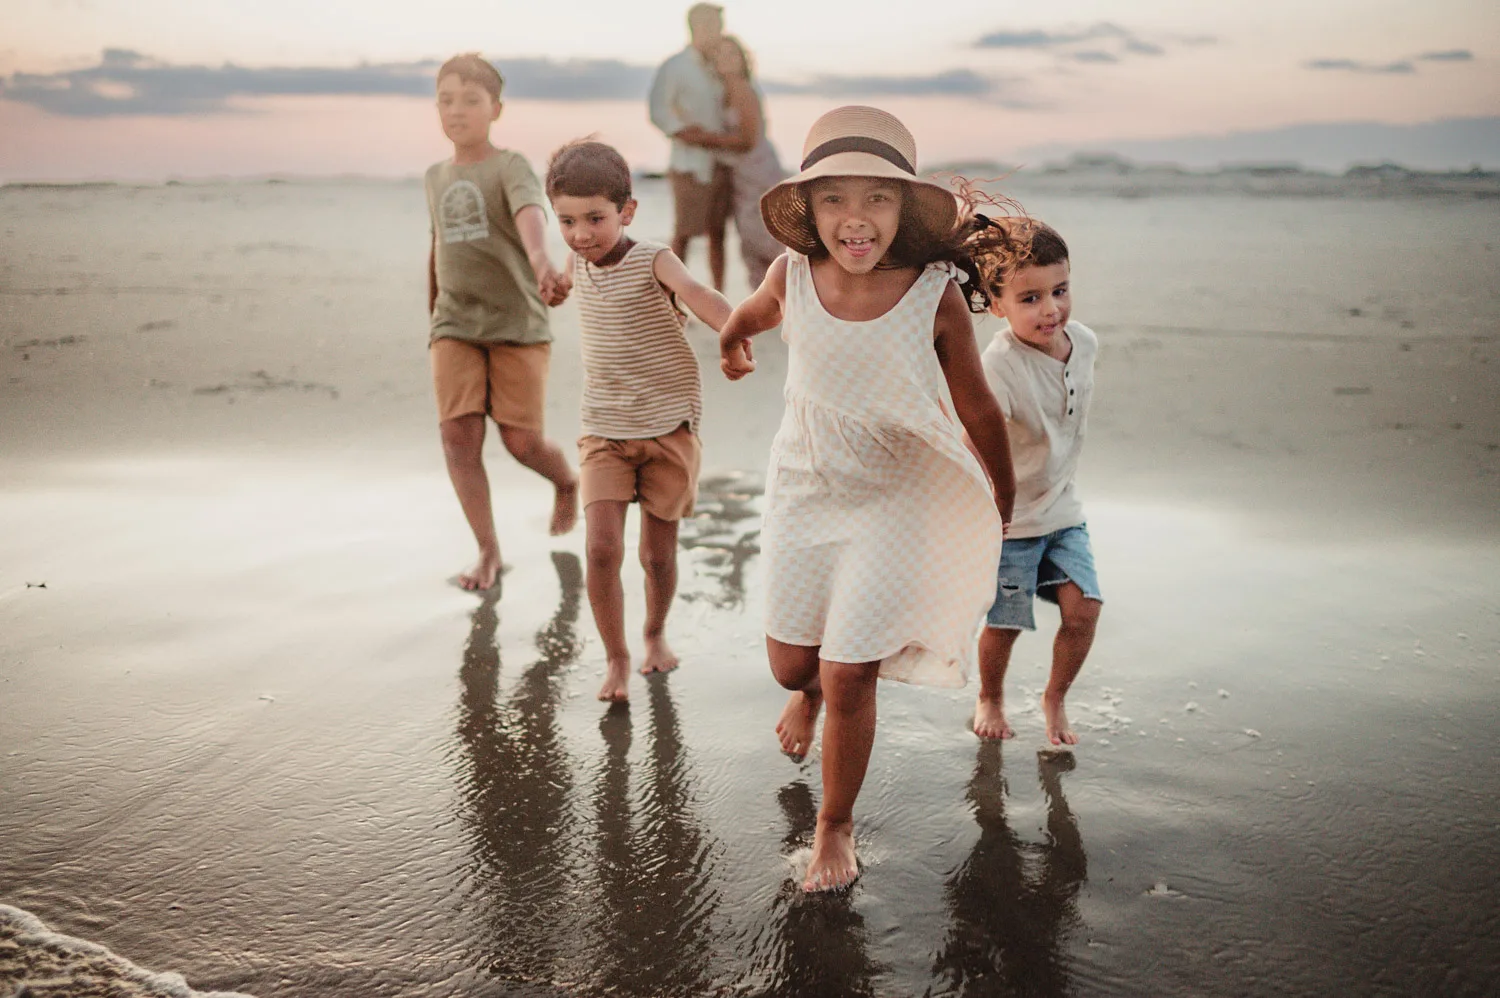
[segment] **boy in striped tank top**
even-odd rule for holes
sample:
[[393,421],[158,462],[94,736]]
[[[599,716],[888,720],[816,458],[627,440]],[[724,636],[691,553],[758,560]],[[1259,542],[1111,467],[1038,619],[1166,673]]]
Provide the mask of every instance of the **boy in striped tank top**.
[[607,654],[607,673],[598,699],[615,702],[627,700],[631,658],[625,634],[622,570],[626,509],[638,501],[642,511],[639,554],[645,574],[646,614],[642,673],[667,672],[679,664],[665,637],[665,621],[675,594],[678,523],[693,510],[701,453],[697,432],[701,413],[701,383],[697,359],[684,333],[685,317],[676,305],[679,301],[717,332],[732,310],[724,296],[696,280],[666,244],[633,240],[624,233],[636,210],[628,165],[616,150],[597,141],[577,141],[560,148],[550,159],[545,188],[572,254],[567,268],[579,307],[584,380],[579,448],[581,501],[585,510],[587,558],[586,585],[595,621]]

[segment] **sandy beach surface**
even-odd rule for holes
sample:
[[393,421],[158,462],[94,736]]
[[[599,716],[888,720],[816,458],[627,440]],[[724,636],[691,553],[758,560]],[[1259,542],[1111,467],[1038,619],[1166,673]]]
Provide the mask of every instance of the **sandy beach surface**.
[[[763,336],[756,375],[732,386],[719,376],[712,332],[690,328],[705,370],[704,478],[698,516],[683,528],[681,592],[670,622],[682,669],[632,686],[628,710],[594,701],[604,661],[582,590],[582,533],[547,538],[548,490],[488,443],[507,576],[484,600],[450,586],[472,546],[442,467],[425,357],[425,206],[417,182],[343,182],[0,189],[0,906],[0,982],[44,995],[489,996],[1487,995],[1500,966],[1500,444],[1500,199],[1017,193],[1072,244],[1076,317],[1100,332],[1101,356],[1081,483],[1107,604],[1095,650],[1069,702],[1084,741],[1070,757],[1045,752],[1038,709],[1055,610],[1018,644],[1010,690],[1017,740],[982,747],[966,727],[974,693],[882,686],[878,740],[856,818],[864,875],[848,896],[803,898],[793,884],[810,842],[820,785],[816,753],[799,766],[780,755],[771,729],[783,699],[763,660],[757,544],[760,481],[780,410],[785,347]],[[579,390],[576,314],[557,310],[549,432],[571,444]],[[643,182],[636,236],[665,236],[669,206],[660,183]],[[626,567],[631,632],[641,622],[640,569]]]

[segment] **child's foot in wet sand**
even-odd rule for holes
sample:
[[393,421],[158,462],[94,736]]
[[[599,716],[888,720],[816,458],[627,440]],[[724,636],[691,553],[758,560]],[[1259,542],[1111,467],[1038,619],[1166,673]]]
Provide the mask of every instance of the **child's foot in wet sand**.
[[678,658],[670,648],[664,636],[645,638],[646,655],[640,671],[644,674],[650,674],[654,672],[668,672],[676,668],[680,663]]
[[570,532],[576,524],[578,515],[578,482],[575,477],[569,485],[556,487],[553,513],[549,532],[553,536],[559,536]]
[[1054,745],[1077,745],[1079,741],[1078,737],[1072,729],[1065,712],[1064,705],[1065,694],[1048,690],[1042,695],[1041,702],[1042,711],[1046,721],[1047,735],[1049,742]]
[[859,874],[851,821],[831,822],[820,818],[817,825],[811,858],[802,886],[803,891],[809,893],[835,891],[851,885]]
[[977,702],[973,720],[973,732],[982,740],[1001,740],[1013,738],[1014,732],[1005,717],[1002,698],[991,699],[981,696]]
[[818,717],[823,701],[822,696],[795,690],[789,698],[775,728],[783,752],[800,762],[810,752]]
[[469,591],[482,591],[490,589],[496,584],[503,569],[499,551],[482,551],[479,559],[473,567],[457,576],[457,583],[460,588]]
[[621,659],[611,659],[607,662],[606,675],[597,697],[599,701],[621,703],[628,701],[628,688],[631,669],[630,659],[626,657]]

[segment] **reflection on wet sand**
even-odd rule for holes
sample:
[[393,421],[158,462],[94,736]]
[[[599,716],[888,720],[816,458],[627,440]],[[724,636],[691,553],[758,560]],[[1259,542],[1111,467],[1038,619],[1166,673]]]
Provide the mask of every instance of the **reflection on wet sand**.
[[1078,925],[1077,896],[1086,878],[1087,865],[1081,835],[1061,789],[1061,774],[1074,768],[1072,754],[1038,757],[1039,780],[1047,801],[1047,839],[1041,843],[1025,843],[1010,829],[1005,816],[1006,789],[999,743],[982,743],[967,795],[982,833],[967,858],[948,879],[945,891],[950,924],[933,972],[944,984],[931,990],[930,995],[975,996],[1004,995],[1055,996],[1069,993],[1068,965],[1064,947],[1068,934]]
[[[764,956],[751,968],[757,977],[765,975],[766,987],[754,993],[765,998],[800,998],[817,995],[821,998],[863,998],[877,994],[875,979],[885,970],[868,955],[869,940],[863,917],[854,909],[850,893],[809,896],[801,891],[796,878],[790,876],[772,904],[773,938]],[[816,823],[817,807],[808,784],[799,780],[780,789],[777,799],[788,822],[788,833],[782,843],[788,853],[811,843]]]
[[760,513],[754,504],[763,491],[743,473],[709,477],[700,481],[694,516],[681,524],[679,542],[681,549],[692,554],[696,574],[718,582],[719,592],[682,590],[678,598],[685,602],[702,602],[719,609],[743,609],[746,595],[745,570],[749,562],[760,550],[758,542]]
[[[575,554],[552,554],[563,592],[557,612],[537,636],[538,659],[522,674],[504,703],[498,702],[500,656],[495,644],[497,592],[489,594],[476,610],[463,662],[459,735],[468,759],[464,816],[473,840],[472,892],[486,926],[479,960],[502,985],[551,985],[572,994],[701,994],[710,991],[714,958],[711,925],[721,899],[712,884],[714,845],[696,815],[693,781],[666,675],[654,675],[647,682],[651,729],[649,763],[639,768],[632,793],[632,706],[620,703],[607,710],[599,724],[605,751],[593,791],[578,786],[580,765],[569,756],[558,715],[565,691],[559,673],[581,650],[576,628],[583,589],[583,570]],[[587,812],[594,811],[596,852],[590,853]]]
[[722,898],[713,883],[715,843],[706,835],[696,814],[692,779],[666,674],[656,674],[647,679],[652,731],[650,762],[641,775],[634,801],[630,791],[631,707],[613,704],[599,724],[607,749],[593,800],[597,815],[598,873],[595,926],[598,937],[598,960],[592,970],[598,990],[627,995],[697,995],[710,993],[714,955],[713,923]]
[[467,872],[471,897],[485,926],[478,958],[500,981],[556,981],[573,955],[562,924],[572,892],[567,844],[577,836],[571,802],[575,767],[568,757],[556,718],[561,695],[558,673],[581,649],[575,631],[583,586],[582,566],[575,554],[554,551],[552,558],[563,591],[556,614],[537,636],[538,658],[525,672],[504,704],[499,703],[500,654],[495,642],[499,587],[488,593],[474,613],[460,673],[462,685],[458,729],[467,767],[462,775],[463,819],[472,842],[472,868]]

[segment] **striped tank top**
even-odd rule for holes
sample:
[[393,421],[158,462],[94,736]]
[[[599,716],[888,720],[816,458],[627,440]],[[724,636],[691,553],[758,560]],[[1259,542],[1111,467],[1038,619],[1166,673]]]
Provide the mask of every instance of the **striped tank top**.
[[579,306],[584,383],[582,395],[581,427],[584,434],[611,439],[644,439],[669,434],[686,422],[696,434],[701,416],[701,384],[698,361],[684,333],[686,318],[654,275],[654,259],[667,245],[643,240],[634,244],[616,265],[601,268],[575,255],[573,292]]

